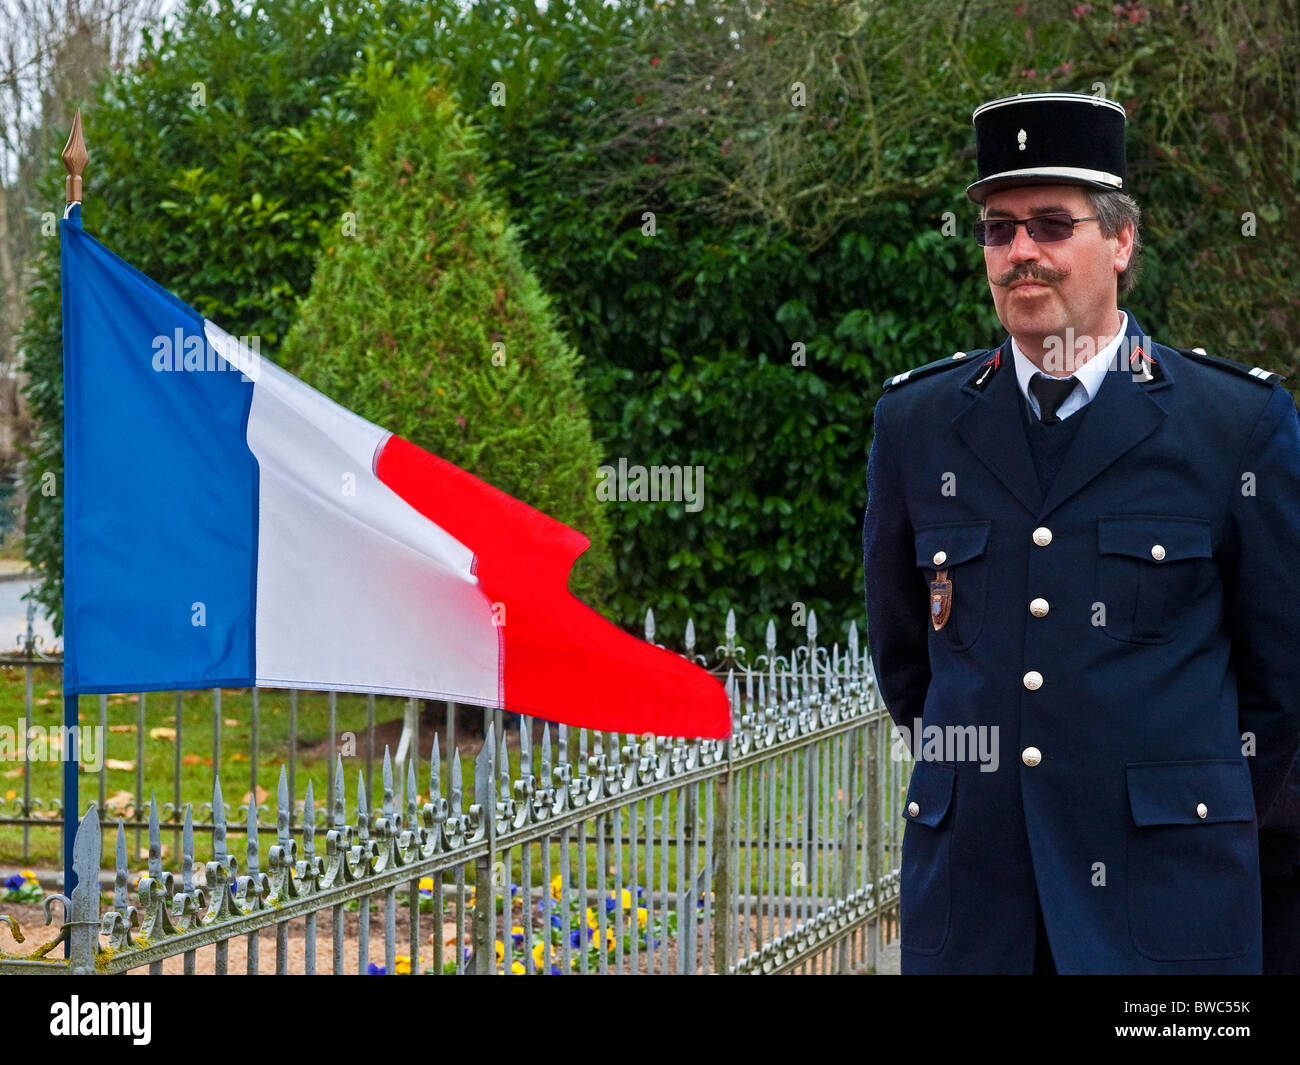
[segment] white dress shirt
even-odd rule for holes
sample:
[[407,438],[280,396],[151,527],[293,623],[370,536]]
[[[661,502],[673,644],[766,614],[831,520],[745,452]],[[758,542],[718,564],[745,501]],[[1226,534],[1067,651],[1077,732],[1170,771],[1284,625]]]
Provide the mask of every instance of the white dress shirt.
[[[1103,382],[1105,373],[1115,356],[1125,336],[1127,327],[1127,314],[1120,310],[1120,324],[1118,333],[1096,354],[1074,372],[1073,377],[1083,388],[1076,386],[1057,411],[1057,417],[1063,420],[1083,407],[1095,397]],[[1022,394],[1028,402],[1030,410],[1035,420],[1040,419],[1040,410],[1037,398],[1029,389],[1029,383],[1035,374],[1041,372],[1022,351],[1013,337],[1012,349],[1018,383]]]

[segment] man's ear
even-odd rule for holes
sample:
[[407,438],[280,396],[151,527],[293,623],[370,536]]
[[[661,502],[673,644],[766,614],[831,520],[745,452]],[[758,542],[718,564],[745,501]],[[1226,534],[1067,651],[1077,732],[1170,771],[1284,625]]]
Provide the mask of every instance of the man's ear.
[[1133,223],[1129,221],[1116,236],[1115,268],[1118,273],[1127,268],[1132,258],[1134,246],[1135,227]]

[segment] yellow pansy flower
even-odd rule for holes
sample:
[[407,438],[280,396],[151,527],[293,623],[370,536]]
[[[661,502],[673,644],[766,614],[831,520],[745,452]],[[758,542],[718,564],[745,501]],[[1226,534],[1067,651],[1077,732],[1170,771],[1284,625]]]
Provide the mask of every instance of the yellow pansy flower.
[[395,974],[400,975],[410,975],[411,971],[411,960],[409,956],[397,955],[395,958]]

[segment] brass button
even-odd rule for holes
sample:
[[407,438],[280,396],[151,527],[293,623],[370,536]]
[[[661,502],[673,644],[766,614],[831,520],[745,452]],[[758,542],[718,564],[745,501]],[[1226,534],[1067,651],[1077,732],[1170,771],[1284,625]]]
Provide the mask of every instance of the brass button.
[[1039,597],[1030,601],[1029,608],[1031,613],[1036,617],[1045,617],[1049,611],[1049,604],[1046,599]]
[[1154,559],[1158,561],[1163,559],[1165,556],[1165,550],[1161,544],[1154,544],[1151,549],[1151,554]]
[[1043,682],[1043,676],[1037,671],[1032,670],[1025,673],[1023,677],[1023,683],[1026,688],[1030,690],[1036,690],[1042,686]]
[[1037,766],[1042,761],[1042,755],[1040,750],[1035,747],[1031,746],[1024,749],[1022,753],[1022,760],[1025,765],[1031,767]]
[[917,802],[913,801],[908,804],[907,811],[909,816],[914,818],[918,816],[921,811]]
[[1046,527],[1038,527],[1033,532],[1032,537],[1035,544],[1039,546],[1046,546],[1051,543],[1052,537],[1051,530]]
[[943,565],[947,558],[946,552],[940,550],[934,554],[932,562],[934,566],[938,567]]
[[1202,819],[1206,818],[1208,814],[1207,806],[1203,803],[1198,803],[1196,810],[1198,817]]

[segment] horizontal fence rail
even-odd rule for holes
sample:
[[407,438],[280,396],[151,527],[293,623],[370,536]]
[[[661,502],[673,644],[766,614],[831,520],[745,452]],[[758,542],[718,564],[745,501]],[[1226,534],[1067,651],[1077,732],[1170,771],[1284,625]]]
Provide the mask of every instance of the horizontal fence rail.
[[[89,803],[73,842],[77,887],[43,899],[47,925],[61,904],[59,935],[24,956],[0,950],[0,973],[196,972],[263,971],[261,950],[274,948],[273,972],[318,972],[317,947],[329,950],[328,971],[432,974],[673,972],[759,973],[872,970],[897,921],[902,792],[910,766],[891,757],[890,725],[854,625],[844,654],[818,645],[815,615],[809,615],[806,643],[778,656],[774,625],[768,625],[766,653],[748,664],[730,613],[714,671],[726,678],[734,731],[726,741],[591,732],[489,709],[485,741],[469,761],[454,747],[444,769],[437,734],[426,771],[427,800],[417,792],[416,746],[410,746],[402,773],[385,747],[380,767],[382,800],[371,810],[369,767],[348,774],[336,753],[325,802],[318,805],[311,780],[297,808],[291,765],[281,765],[272,811],[254,800],[232,811],[223,798],[217,758],[210,801],[197,812],[210,823],[200,864],[194,803],[143,803],[135,823],[104,821],[99,803]],[[111,899],[101,899],[99,869],[108,828],[114,830],[115,870]],[[131,884],[127,837],[136,830],[147,835],[148,869]],[[162,837],[179,834],[179,867],[164,869]],[[705,668],[690,625],[685,654]],[[372,915],[379,923],[380,951],[370,949]],[[0,914],[20,943],[18,922]],[[256,757],[250,792],[257,799]],[[345,775],[355,781],[349,806]]]

